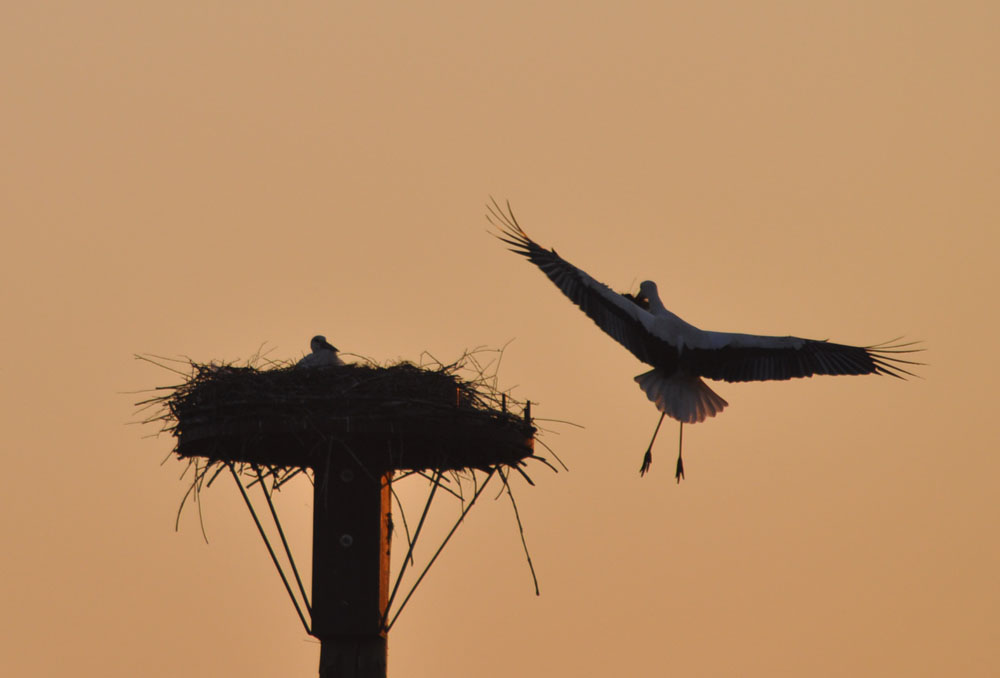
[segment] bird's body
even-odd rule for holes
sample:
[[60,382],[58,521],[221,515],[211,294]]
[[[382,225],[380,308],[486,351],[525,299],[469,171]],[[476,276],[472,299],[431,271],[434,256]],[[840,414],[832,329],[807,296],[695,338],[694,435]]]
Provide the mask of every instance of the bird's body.
[[[884,374],[901,378],[911,374],[903,366],[917,364],[900,358],[899,354],[921,350],[910,344],[889,344],[861,347],[788,336],[772,336],[703,330],[685,321],[665,308],[653,281],[643,281],[637,295],[620,295],[563,259],[553,250],[546,250],[533,241],[519,226],[508,206],[505,214],[495,202],[490,207],[489,220],[502,231],[499,238],[538,267],[556,286],[603,330],[653,369],[635,377],[640,387],[663,414],[684,423],[698,423],[722,411],[729,404],[704,383],[703,378],[732,382],[743,381],[783,380],[818,375]],[[649,451],[642,470],[648,469]],[[678,479],[682,473],[682,465],[678,464]]]
[[339,367],[345,364],[339,357],[337,348],[331,345],[323,335],[315,335],[310,342],[311,353],[303,357],[296,365],[300,367]]

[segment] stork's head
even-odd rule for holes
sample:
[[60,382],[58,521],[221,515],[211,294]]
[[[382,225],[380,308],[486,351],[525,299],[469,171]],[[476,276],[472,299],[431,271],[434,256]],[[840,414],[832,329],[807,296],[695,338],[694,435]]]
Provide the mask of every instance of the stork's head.
[[645,310],[650,311],[650,299],[659,299],[658,294],[657,287],[655,283],[651,281],[643,281],[640,285],[639,291],[634,295],[628,293],[622,294],[627,298],[634,303]]
[[640,305],[647,310],[649,310],[655,314],[663,306],[658,293],[658,289],[656,283],[649,280],[641,282],[637,297],[641,300]]
[[338,349],[328,343],[324,335],[315,335],[310,342],[310,346],[313,353],[317,353],[323,351],[332,351],[336,352]]

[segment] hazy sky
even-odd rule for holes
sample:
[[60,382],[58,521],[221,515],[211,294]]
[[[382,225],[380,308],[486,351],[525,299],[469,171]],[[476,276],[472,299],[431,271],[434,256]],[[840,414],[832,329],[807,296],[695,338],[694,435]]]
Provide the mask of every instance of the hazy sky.
[[[505,3],[492,9],[476,3],[96,2],[9,3],[0,13],[0,315],[4,322],[0,368],[0,452],[7,479],[0,521],[0,674],[28,676],[314,676],[319,644],[304,634],[232,483],[223,478],[202,496],[207,546],[192,509],[173,522],[186,487],[169,438],[133,424],[135,391],[177,382],[176,375],[132,358],[135,353],[231,360],[249,357],[264,343],[272,358],[297,358],[320,331],[343,350],[379,359],[457,358],[466,348],[506,344],[499,385],[537,403],[534,414],[585,426],[550,424],[544,439],[572,469],[566,474],[539,470],[515,487],[542,593],[535,598],[509,503],[484,496],[389,636],[391,676],[994,676],[1000,674],[1000,520],[995,396],[1000,200],[1000,6],[993,2]],[[686,483],[673,483],[676,424],[665,423],[648,477],[636,472],[658,415],[631,379],[645,368],[574,308],[540,273],[487,235],[483,207],[490,194],[510,201],[528,234],[618,290],[654,278],[668,307],[700,327],[872,344],[901,335],[927,342],[923,379],[831,378],[772,384],[717,384],[731,406],[716,420],[685,429]],[[308,544],[311,498],[304,482],[278,498],[292,538]]]

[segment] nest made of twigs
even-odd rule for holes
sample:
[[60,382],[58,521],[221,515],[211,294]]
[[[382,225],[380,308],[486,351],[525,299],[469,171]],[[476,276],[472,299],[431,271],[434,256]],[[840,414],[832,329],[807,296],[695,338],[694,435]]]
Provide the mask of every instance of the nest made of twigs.
[[191,377],[160,399],[165,408],[165,428],[178,438],[175,451],[182,458],[200,457],[210,462],[256,463],[271,467],[314,468],[331,455],[349,453],[374,473],[409,470],[435,470],[488,469],[497,465],[517,466],[533,454],[534,427],[526,414],[508,411],[513,402],[483,380],[469,382],[455,375],[458,364],[425,368],[406,362],[388,366],[364,365],[321,367],[282,366],[270,369],[242,366],[191,363]]

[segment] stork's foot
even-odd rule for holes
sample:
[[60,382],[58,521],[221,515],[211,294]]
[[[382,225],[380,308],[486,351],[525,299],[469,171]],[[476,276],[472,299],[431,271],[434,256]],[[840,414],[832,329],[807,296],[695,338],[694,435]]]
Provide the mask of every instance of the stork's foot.
[[677,461],[675,475],[678,485],[683,478],[684,480],[684,469],[682,457],[679,454]]
[[648,471],[652,461],[651,450],[647,450],[644,457],[640,470],[640,476],[644,476]]

